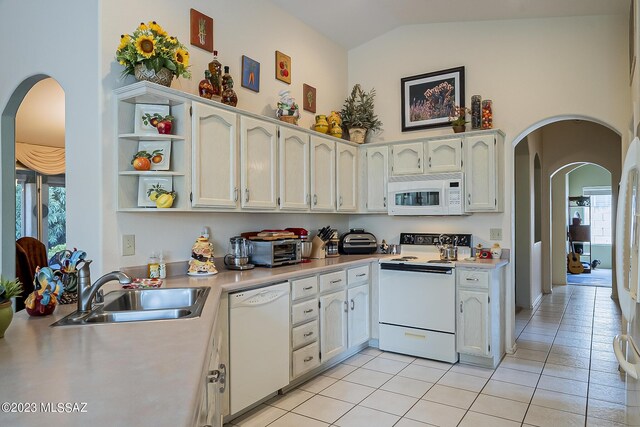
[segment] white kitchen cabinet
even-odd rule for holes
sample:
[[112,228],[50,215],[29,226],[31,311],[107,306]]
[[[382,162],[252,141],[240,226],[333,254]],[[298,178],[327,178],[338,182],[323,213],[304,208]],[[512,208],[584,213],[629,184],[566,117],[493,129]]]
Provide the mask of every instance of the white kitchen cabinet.
[[348,316],[348,347],[350,348],[364,343],[368,341],[370,336],[369,319],[369,282],[362,285],[348,289],[347,294],[349,307]]
[[498,187],[500,168],[498,168],[498,161],[497,138],[495,133],[475,135],[466,137],[464,142],[465,150],[465,163],[464,167],[465,177],[465,189],[466,193],[465,202],[465,212],[484,212],[499,211],[498,196],[499,196]]
[[322,361],[327,361],[347,350],[347,336],[348,332],[347,325],[347,311],[346,290],[341,290],[320,297],[320,345]]
[[489,332],[489,294],[485,291],[480,291],[461,289],[458,292],[458,315],[457,346],[458,352],[473,355],[488,356],[490,351]]
[[490,368],[496,367],[504,353],[504,327],[505,317],[503,300],[505,291],[504,286],[503,269],[456,268],[457,294],[457,323],[456,328],[457,350],[460,354],[460,362],[468,363]]
[[311,142],[310,160],[311,172],[311,211],[326,211],[331,212],[335,211],[336,204],[335,189],[335,173],[336,169],[335,142],[329,139],[311,135]]
[[457,172],[462,170],[462,137],[457,137],[453,138],[427,141],[424,146],[427,162],[426,173]]
[[192,206],[200,207],[236,208],[238,199],[237,168],[237,114],[207,105],[194,102],[192,108],[192,135],[193,139],[192,180]]
[[396,176],[401,175],[416,174],[420,174],[424,173],[423,148],[423,142],[417,142],[415,143],[397,144],[392,146],[391,150],[392,156],[392,175]]
[[241,178],[241,205],[243,209],[260,209],[267,210],[276,208],[277,176],[277,125],[245,116],[240,116]]
[[389,154],[389,148],[386,146],[380,146],[378,147],[371,147],[366,149],[366,172],[367,181],[366,196],[367,194],[366,207],[367,211],[372,212],[387,212],[387,194]]
[[336,179],[337,195],[337,211],[355,211],[357,207],[357,151],[356,147],[342,143],[337,143],[336,153],[337,163]]
[[309,210],[310,206],[310,189],[309,182],[310,176],[309,161],[309,149],[310,143],[308,134],[282,126],[279,130],[279,197],[278,195],[280,209],[287,210],[295,210],[300,211]]

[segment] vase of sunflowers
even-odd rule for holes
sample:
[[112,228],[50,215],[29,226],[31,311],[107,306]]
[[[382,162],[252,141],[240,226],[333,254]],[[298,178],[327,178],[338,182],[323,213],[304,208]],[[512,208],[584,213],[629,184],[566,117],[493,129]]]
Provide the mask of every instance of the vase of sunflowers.
[[136,79],[154,82],[166,86],[170,86],[174,76],[190,78],[189,63],[189,54],[184,45],[174,36],[169,36],[165,30],[155,21],[151,21],[146,24],[142,22],[132,34],[125,34],[121,36],[120,43],[116,51],[116,59],[124,68],[122,75],[134,75]]

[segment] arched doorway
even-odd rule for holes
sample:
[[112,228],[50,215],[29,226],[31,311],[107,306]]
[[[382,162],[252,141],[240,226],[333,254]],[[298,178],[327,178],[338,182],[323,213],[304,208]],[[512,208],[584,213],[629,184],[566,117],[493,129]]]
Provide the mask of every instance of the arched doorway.
[[16,180],[16,168],[15,164],[16,154],[16,119],[19,109],[30,90],[38,83],[51,77],[43,74],[39,74],[29,77],[20,83],[9,99],[0,117],[0,148],[2,197],[1,202],[3,207],[0,222],[2,229],[2,272],[5,277],[15,277],[15,238],[16,230],[16,194],[15,190]]
[[[597,164],[611,171],[611,182],[619,182],[621,165],[621,141],[620,134],[608,126],[597,120],[577,116],[550,118],[532,126],[515,139],[513,144],[515,172],[514,199],[514,215],[512,227],[514,239],[513,246],[516,260],[513,275],[516,297],[528,293],[528,297],[524,303],[520,297],[516,302],[521,306],[527,308],[533,307],[543,294],[551,292],[553,283],[552,278],[552,229],[557,222],[553,217],[551,194],[551,178],[556,171],[569,164],[576,163],[592,163]],[[519,203],[523,197],[528,200],[530,209],[526,212],[519,208]],[[612,203],[614,207],[617,200],[617,188],[612,188]],[[528,216],[527,231],[522,230],[523,214]],[[530,270],[523,273],[521,269],[525,263]],[[541,190],[536,198],[536,188]],[[521,170],[522,165],[526,166],[526,171]],[[536,155],[540,163],[536,166]],[[561,225],[566,224],[564,217]],[[526,145],[526,151],[521,145]]]

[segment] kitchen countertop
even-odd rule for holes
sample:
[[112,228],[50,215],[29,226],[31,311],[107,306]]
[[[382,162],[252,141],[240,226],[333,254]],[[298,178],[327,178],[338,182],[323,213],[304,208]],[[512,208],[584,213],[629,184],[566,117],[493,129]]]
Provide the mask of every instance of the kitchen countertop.
[[[210,292],[200,317],[191,319],[59,327],[51,328],[51,324],[75,310],[77,305],[60,305],[52,316],[29,317],[25,310],[16,314],[0,345],[0,402],[35,403],[36,413],[0,412],[0,425],[23,426],[80,425],[109,426],[124,422],[128,425],[156,425],[189,426],[193,423],[200,396],[202,374],[222,292],[237,291],[298,277],[376,261],[391,255],[373,255],[342,256],[289,266],[241,271],[228,271],[219,262],[220,274],[208,277],[193,277],[187,276],[165,279],[163,287],[211,287]],[[73,410],[85,410],[81,413],[43,413],[41,403],[79,404]],[[479,260],[474,262],[458,261],[455,265],[464,267],[498,268],[506,264],[508,260]],[[121,288],[116,282],[104,286],[105,293]]]
[[[0,426],[47,426],[54,425],[77,426],[149,425],[192,426],[199,401],[202,376],[221,294],[328,270],[376,261],[380,255],[352,255],[271,269],[261,268],[241,272],[225,270],[219,263],[220,273],[209,277],[178,277],[165,280],[163,287],[208,286],[211,290],[200,317],[170,321],[135,322],[78,326],[48,327],[53,323],[76,309],[76,305],[61,305],[52,316],[30,317],[24,310],[16,314],[0,345],[0,402],[36,403],[37,413],[0,412]],[[78,410],[85,409],[84,413],[42,413],[40,403],[78,403]],[[104,286],[105,293],[121,288],[116,282]]]

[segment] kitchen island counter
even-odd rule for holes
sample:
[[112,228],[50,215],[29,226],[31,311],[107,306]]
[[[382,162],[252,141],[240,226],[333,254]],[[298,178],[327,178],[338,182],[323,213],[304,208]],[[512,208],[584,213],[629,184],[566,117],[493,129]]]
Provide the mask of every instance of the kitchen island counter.
[[[201,396],[202,376],[211,342],[213,329],[222,293],[242,290],[303,276],[374,262],[386,255],[349,255],[270,269],[262,268],[240,272],[226,270],[219,262],[220,274],[208,277],[185,276],[166,279],[162,287],[211,287],[209,295],[200,317],[188,319],[56,327],[50,325],[75,310],[75,305],[61,305],[52,316],[30,317],[24,310],[16,314],[0,345],[0,402],[14,402],[16,411],[0,412],[0,425],[15,426],[42,426],[57,425],[74,426],[153,425],[192,426],[196,421],[196,412]],[[55,413],[42,412],[49,407],[57,408],[57,403],[70,404],[72,412],[66,412],[66,407]],[[105,293],[121,288],[116,282],[104,286]],[[25,413],[24,404],[29,404],[30,413]]]

